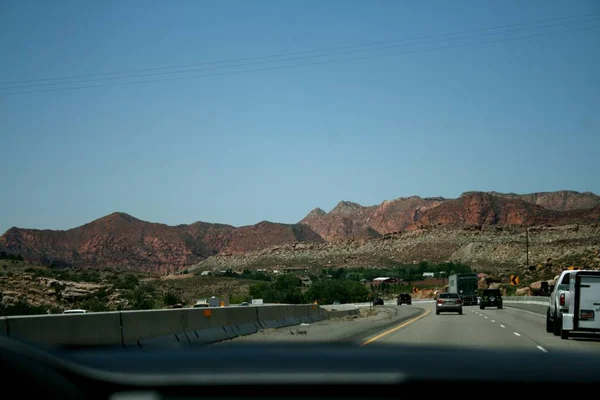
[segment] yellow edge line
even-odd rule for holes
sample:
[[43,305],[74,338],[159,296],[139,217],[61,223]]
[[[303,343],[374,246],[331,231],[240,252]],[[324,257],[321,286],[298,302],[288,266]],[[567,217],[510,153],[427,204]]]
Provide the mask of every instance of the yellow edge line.
[[401,329],[411,324],[428,315],[432,311],[428,310],[424,313],[417,317],[403,323],[370,339],[362,343],[361,346],[364,346],[377,340],[396,331]]

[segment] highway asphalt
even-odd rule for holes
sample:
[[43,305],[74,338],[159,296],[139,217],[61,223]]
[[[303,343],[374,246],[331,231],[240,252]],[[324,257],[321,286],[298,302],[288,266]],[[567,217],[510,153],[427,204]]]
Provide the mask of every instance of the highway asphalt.
[[472,348],[526,350],[536,350],[542,352],[550,352],[558,350],[592,352],[600,352],[600,338],[580,337],[564,340],[545,331],[545,307],[537,305],[524,305],[506,304],[503,309],[489,308],[482,310],[477,306],[464,306],[462,315],[451,313],[435,315],[435,302],[414,302],[412,306],[389,304],[372,308],[362,306],[363,313],[370,308],[372,315],[334,320],[328,320],[310,324],[262,331],[257,334],[237,338],[220,344],[253,341],[307,341],[348,342],[357,343],[365,346],[377,344],[428,345]]
[[565,340],[545,331],[545,315],[539,313],[541,306],[536,312],[519,309],[506,305],[504,309],[488,308],[482,310],[475,306],[464,307],[462,316],[452,312],[435,315],[435,303],[428,303],[419,305],[427,314],[420,319],[394,331],[389,330],[367,338],[366,343],[393,344],[440,345],[453,347],[496,348],[525,349],[529,350],[534,349],[544,352],[560,350],[589,352],[594,351],[600,352],[600,338],[580,338]]

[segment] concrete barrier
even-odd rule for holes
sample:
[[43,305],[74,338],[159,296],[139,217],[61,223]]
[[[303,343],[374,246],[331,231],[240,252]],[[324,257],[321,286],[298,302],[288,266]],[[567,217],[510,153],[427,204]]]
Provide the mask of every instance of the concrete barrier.
[[503,301],[508,304],[526,304],[549,305],[550,301],[550,297],[536,296],[505,296]]
[[206,344],[228,339],[238,336],[257,332],[260,326],[257,320],[255,307],[235,307],[233,308],[215,308],[193,309],[186,309],[188,325],[185,332],[191,344]]
[[134,346],[155,345],[162,346],[170,343],[174,345],[178,345],[181,339],[176,335],[186,331],[187,321],[184,321],[186,314],[184,309],[174,309],[172,310],[151,310],[125,311],[121,312],[122,336],[122,341],[125,346]]
[[0,317],[0,335],[5,335],[5,337],[8,333],[7,326],[7,322],[6,317]]
[[317,322],[323,320],[323,312],[324,310],[319,306],[315,304],[308,306],[308,316],[309,322]]
[[58,315],[21,316],[6,317],[6,334],[12,337],[29,342],[38,343],[54,346],[64,346],[109,345],[122,344],[122,340],[120,312],[107,312],[101,313]]
[[504,298],[504,302],[508,308],[509,307],[516,309],[522,310],[536,314],[542,315],[546,315],[547,309],[549,305],[550,301],[550,297],[534,296],[507,296]]
[[278,328],[306,323],[312,323],[331,318],[335,318],[359,313],[359,309],[329,310],[314,304],[307,305],[284,305],[204,308],[194,308],[159,310],[147,310],[61,315],[16,316],[0,318],[0,334],[35,343],[64,346],[97,346],[112,345],[128,347],[163,347],[212,343],[254,333],[262,329]]
[[[273,329],[298,324],[299,322],[295,320],[292,315],[293,311],[291,306],[282,306],[280,307],[257,307],[257,320],[263,329]],[[286,315],[288,318],[286,321]]]

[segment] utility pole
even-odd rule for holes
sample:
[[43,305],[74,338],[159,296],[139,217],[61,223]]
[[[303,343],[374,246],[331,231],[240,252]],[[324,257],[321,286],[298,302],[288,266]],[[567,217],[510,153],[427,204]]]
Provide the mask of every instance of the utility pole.
[[526,229],[526,266],[529,266],[529,245],[528,230],[528,226]]

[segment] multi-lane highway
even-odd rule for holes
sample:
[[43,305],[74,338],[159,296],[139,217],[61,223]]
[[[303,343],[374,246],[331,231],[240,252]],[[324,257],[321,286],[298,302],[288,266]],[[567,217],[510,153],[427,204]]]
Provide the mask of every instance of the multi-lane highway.
[[464,307],[463,315],[451,313],[435,315],[435,303],[418,304],[425,312],[421,318],[407,321],[398,328],[393,328],[370,337],[365,340],[365,344],[376,343],[432,345],[446,345],[454,347],[502,348],[521,349],[537,349],[543,352],[549,352],[555,350],[563,350],[600,351],[600,343],[599,339],[581,338],[564,340],[545,331],[545,316],[528,310],[516,309],[506,305],[503,309],[490,308],[482,310],[477,307]]
[[536,306],[518,305],[519,309],[506,304],[503,309],[490,308],[483,310],[476,306],[464,307],[462,315],[451,313],[435,315],[435,302],[415,303],[411,306],[388,304],[374,308],[377,314],[352,320],[334,321],[323,321],[296,327],[290,327],[234,339],[230,343],[259,340],[314,341],[351,341],[367,346],[377,344],[428,345],[472,348],[499,349],[519,349],[549,352],[558,350],[577,351],[600,351],[600,338],[576,338],[565,340],[546,332],[545,325],[544,307]]

